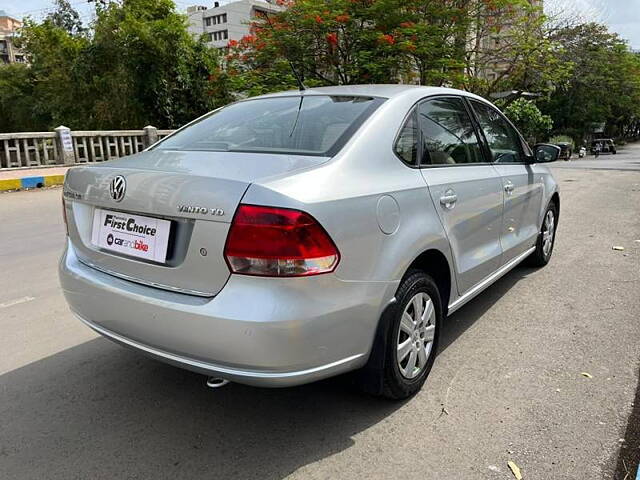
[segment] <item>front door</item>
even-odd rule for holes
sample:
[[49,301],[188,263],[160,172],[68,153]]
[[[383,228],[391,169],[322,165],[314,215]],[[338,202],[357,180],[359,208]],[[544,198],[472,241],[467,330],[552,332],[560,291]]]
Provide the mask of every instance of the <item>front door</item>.
[[500,175],[504,194],[504,211],[501,232],[501,242],[503,253],[502,263],[506,264],[534,245],[539,231],[539,214],[543,198],[543,181],[540,175],[536,175],[531,166],[527,163],[523,143],[520,136],[507,120],[494,108],[481,102],[471,101],[481,129],[486,139],[496,169]]
[[502,221],[503,200],[501,179],[492,165],[486,162],[468,110],[460,97],[443,97],[423,101],[417,108],[421,136],[420,161],[422,175],[429,187],[430,195],[446,231],[453,253],[458,283],[459,294],[463,294],[490,275],[500,267],[502,251],[500,243],[500,232]]

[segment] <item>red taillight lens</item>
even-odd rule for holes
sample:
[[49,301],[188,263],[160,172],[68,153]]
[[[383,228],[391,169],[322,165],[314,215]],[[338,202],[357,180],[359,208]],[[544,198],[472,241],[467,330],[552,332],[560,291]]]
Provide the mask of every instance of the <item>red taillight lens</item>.
[[224,254],[230,269],[234,273],[267,276],[305,276],[326,273],[334,270],[339,260],[339,252],[328,234],[314,218],[303,212],[296,210],[249,205],[240,205],[236,213],[229,231]]

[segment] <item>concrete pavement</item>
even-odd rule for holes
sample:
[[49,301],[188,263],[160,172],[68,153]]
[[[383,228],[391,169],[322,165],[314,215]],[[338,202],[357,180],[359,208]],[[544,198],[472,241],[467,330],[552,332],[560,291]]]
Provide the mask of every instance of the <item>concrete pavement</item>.
[[[634,479],[639,455],[619,440],[633,441],[634,426],[626,426],[632,411],[640,363],[640,207],[640,171],[597,171],[560,164],[554,166],[562,191],[562,210],[554,259],[544,270],[516,269],[450,318],[444,329],[440,354],[423,391],[403,404],[362,396],[341,378],[293,389],[263,390],[233,384],[216,391],[206,389],[201,376],[158,363],[95,336],[69,313],[60,294],[55,269],[64,242],[59,189],[0,195],[0,385],[0,478],[15,479],[123,478],[292,479],[513,479],[506,462],[515,461],[526,479],[624,479],[624,468]],[[628,160],[640,162],[640,149],[634,150]],[[626,247],[624,251],[612,251],[614,244]]]

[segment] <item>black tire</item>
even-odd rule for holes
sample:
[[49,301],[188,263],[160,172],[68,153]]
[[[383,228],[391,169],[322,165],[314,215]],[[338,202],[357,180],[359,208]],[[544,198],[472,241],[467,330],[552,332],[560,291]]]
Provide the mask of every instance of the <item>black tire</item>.
[[[421,389],[433,365],[437,353],[438,343],[443,316],[442,303],[438,287],[432,278],[421,270],[411,270],[401,283],[396,294],[396,301],[385,310],[376,337],[369,363],[363,370],[364,374],[361,379],[361,385],[368,393],[396,400],[404,399],[413,395]],[[406,308],[413,308],[408,306],[412,299],[419,293],[424,293],[428,296],[432,303],[435,315],[435,323],[433,337],[425,365],[414,371],[419,371],[414,378],[408,378],[403,375],[397,360],[397,347],[400,334],[400,323]]]
[[[546,266],[549,262],[553,253],[555,243],[558,221],[558,209],[555,203],[551,201],[548,206],[543,217],[542,224],[537,238],[535,251],[527,258],[526,265],[533,267],[540,268]],[[545,218],[546,220],[549,211],[553,212],[554,226],[553,236],[551,242],[551,246],[547,253],[545,253],[543,237],[545,232]]]

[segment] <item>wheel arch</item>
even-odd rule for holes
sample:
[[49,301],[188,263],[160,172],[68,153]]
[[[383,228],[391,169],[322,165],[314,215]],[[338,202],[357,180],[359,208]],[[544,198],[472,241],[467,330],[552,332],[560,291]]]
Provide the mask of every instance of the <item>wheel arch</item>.
[[556,221],[558,221],[560,216],[560,196],[558,191],[555,191],[551,197],[550,201],[554,203],[555,204],[557,209],[556,212]]
[[[372,394],[378,395],[382,392],[383,386],[381,373],[385,367],[385,351],[387,347],[388,331],[397,303],[395,299],[386,306],[379,320],[374,339],[373,345],[367,365],[357,372],[356,380],[364,390]],[[454,279],[450,262],[441,250],[434,248],[430,248],[419,254],[409,265],[405,270],[402,277],[403,281],[412,271],[420,270],[432,277],[440,291],[443,310],[443,318],[446,318]]]
[[448,309],[448,305],[451,299],[451,295],[453,284],[453,279],[451,266],[445,254],[439,250],[431,248],[425,251],[416,257],[406,270],[403,276],[403,280],[412,270],[420,270],[431,276],[434,280],[440,291],[444,317],[446,317]]

